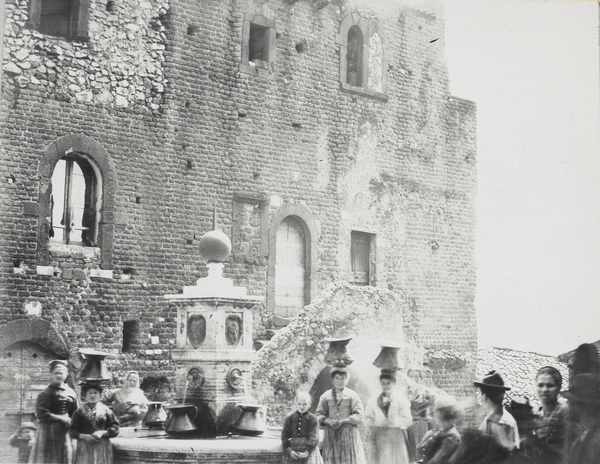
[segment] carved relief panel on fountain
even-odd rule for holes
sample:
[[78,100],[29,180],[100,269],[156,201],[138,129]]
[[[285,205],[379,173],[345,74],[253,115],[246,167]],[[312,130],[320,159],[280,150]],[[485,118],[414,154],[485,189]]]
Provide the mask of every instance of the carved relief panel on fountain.
[[241,340],[243,336],[243,314],[228,314],[225,320],[225,339],[228,345],[233,348],[237,347]]
[[200,347],[204,342],[206,338],[206,332],[207,328],[206,319],[202,314],[190,314],[187,320],[187,340],[189,344],[196,348]]

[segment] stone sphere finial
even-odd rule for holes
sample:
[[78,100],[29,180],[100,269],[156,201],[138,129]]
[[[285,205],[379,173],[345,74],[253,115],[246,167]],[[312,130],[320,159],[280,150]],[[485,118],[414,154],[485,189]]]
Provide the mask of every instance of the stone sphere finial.
[[231,252],[232,246],[231,241],[225,233],[217,230],[213,230],[204,234],[200,240],[199,245],[199,250],[202,257],[209,262],[221,262],[225,261]]

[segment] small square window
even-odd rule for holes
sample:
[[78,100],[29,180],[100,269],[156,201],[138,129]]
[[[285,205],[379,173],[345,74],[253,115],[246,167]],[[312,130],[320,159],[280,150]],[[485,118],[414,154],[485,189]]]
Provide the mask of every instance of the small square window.
[[274,61],[275,55],[275,38],[276,34],[275,27],[275,21],[258,15],[249,15],[245,15],[242,31],[242,52],[240,70],[249,73],[256,73],[258,69],[267,70]]
[[46,35],[63,38],[69,40],[76,38],[80,40],[87,40],[88,36],[89,0],[31,0],[29,8],[29,18],[27,24],[28,27]]

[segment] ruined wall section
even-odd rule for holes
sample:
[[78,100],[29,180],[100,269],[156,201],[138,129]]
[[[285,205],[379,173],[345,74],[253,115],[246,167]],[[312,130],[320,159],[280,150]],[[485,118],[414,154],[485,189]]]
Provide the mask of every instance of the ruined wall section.
[[27,89],[45,98],[67,102],[71,101],[93,105],[144,110],[150,113],[160,111],[166,83],[163,66],[165,59],[165,29],[162,23],[168,8],[168,1],[155,2],[130,0],[123,2],[90,2],[89,41],[67,41],[45,35],[27,27],[29,1],[15,0],[6,4],[5,47],[3,69],[14,85],[14,92],[19,93],[18,89]]

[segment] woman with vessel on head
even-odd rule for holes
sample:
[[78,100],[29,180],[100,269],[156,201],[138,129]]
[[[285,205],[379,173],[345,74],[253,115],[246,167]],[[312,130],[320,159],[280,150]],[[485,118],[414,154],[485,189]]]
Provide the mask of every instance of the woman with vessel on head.
[[363,405],[357,393],[347,388],[348,374],[345,367],[332,367],[330,374],[332,378],[334,388],[327,391],[321,396],[316,413],[319,422],[324,429],[322,456],[325,464],[365,464],[365,458],[358,427],[364,418]]
[[148,400],[143,392],[139,387],[139,374],[135,371],[130,371],[126,374],[124,387],[108,392],[104,397],[102,401],[112,406],[120,425],[124,427],[130,426],[137,427],[141,425],[141,422],[148,409]]
[[34,463],[57,464],[71,464],[72,452],[71,440],[68,434],[68,428],[72,417],[78,406],[77,394],[65,383],[68,376],[68,363],[64,360],[52,360],[50,364],[52,382],[38,395],[36,403],[36,416],[39,421],[38,430],[33,443],[29,462]]
[[382,370],[380,377],[381,393],[368,401],[365,410],[365,421],[368,425],[370,446],[369,451],[369,464],[385,464],[389,463],[400,464],[405,464],[409,462],[407,446],[405,439],[405,431],[412,423],[412,418],[410,410],[410,401],[395,390],[396,382],[396,376],[394,371]]

